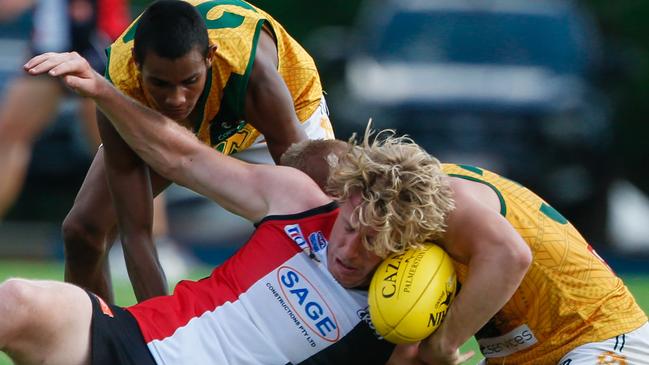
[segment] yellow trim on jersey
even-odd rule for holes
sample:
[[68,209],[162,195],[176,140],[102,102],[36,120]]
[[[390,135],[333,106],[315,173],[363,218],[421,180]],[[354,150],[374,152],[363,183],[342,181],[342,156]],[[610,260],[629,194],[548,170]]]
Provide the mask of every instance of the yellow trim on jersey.
[[[322,94],[319,76],[314,61],[300,45],[286,32],[282,26],[265,12],[242,0],[187,0],[190,4],[194,5],[205,20],[210,41],[217,46],[215,59],[212,65],[205,91],[196,107],[202,111],[202,118],[194,123],[187,121],[181,123],[194,131],[199,139],[224,153],[229,154],[246,149],[256,141],[260,134],[254,127],[244,121],[244,111],[247,86],[254,61],[259,36],[263,26],[268,25],[277,40],[279,65],[278,72],[285,82],[292,96],[297,117],[302,122],[306,121],[319,106]],[[107,51],[109,57],[106,76],[121,91],[148,106],[153,106],[152,102],[145,97],[140,81],[140,75],[132,56],[133,40],[138,19],[137,18]]]

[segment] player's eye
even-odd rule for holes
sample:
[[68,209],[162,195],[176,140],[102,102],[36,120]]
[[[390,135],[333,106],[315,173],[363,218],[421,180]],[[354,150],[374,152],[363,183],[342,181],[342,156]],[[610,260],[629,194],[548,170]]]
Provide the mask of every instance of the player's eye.
[[182,82],[186,85],[189,85],[194,84],[198,81],[198,77],[193,77],[184,81]]
[[149,84],[155,87],[167,87],[171,84],[170,83],[164,80],[153,77],[149,77],[148,80]]

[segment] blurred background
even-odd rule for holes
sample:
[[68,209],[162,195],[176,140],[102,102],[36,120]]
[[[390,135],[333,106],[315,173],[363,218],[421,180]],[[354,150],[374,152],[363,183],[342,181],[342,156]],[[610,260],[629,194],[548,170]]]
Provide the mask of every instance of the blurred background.
[[[442,161],[471,164],[491,169],[531,188],[546,199],[576,226],[617,272],[638,286],[647,309],[649,302],[649,133],[649,47],[649,1],[631,0],[621,2],[600,0],[567,1],[457,0],[332,0],[326,1],[250,0],[276,18],[313,56],[319,69],[337,136],[344,140],[354,132],[362,132],[370,116],[376,128],[393,128],[409,135]],[[59,275],[62,256],[61,222],[70,208],[95,150],[83,135],[76,108],[80,100],[66,96],[52,122],[37,139],[22,192],[0,224],[0,275]],[[209,201],[176,186],[168,192],[169,235],[190,259],[182,259],[179,276],[219,263],[245,241],[253,226],[222,211]],[[0,96],[17,76],[28,54],[35,14],[28,7],[23,13],[0,15]],[[138,15],[149,2],[142,0],[130,0],[130,15]]]
[[[347,138],[354,132],[361,132],[371,116],[377,128],[393,128],[412,137],[442,161],[477,165],[493,170],[532,188],[570,219],[599,251],[613,259],[649,255],[649,128],[644,119],[649,111],[649,26],[644,20],[649,13],[649,3],[638,1],[516,1],[412,0],[407,2],[383,0],[332,0],[325,2],[305,2],[294,0],[251,0],[279,20],[317,61],[338,138]],[[0,257],[61,258],[62,247],[59,228],[83,179],[95,149],[84,136],[75,107],[80,100],[66,96],[52,122],[37,138],[23,191],[0,224]],[[211,265],[231,253],[252,229],[250,224],[224,214],[208,202],[177,187],[171,190],[167,201],[171,237]],[[16,78],[29,52],[29,40],[36,15],[28,5],[23,13],[0,15],[0,94]],[[130,15],[138,15],[149,2],[141,0],[130,0]]]

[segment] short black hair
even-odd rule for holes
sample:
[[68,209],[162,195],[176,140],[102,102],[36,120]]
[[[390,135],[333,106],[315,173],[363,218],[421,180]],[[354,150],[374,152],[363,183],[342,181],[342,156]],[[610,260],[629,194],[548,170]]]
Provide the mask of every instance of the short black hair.
[[153,3],[145,10],[138,21],[134,39],[134,48],[135,58],[138,63],[143,63],[146,53],[150,50],[154,51],[158,56],[171,59],[176,59],[187,54],[196,46],[206,58],[209,50],[209,40],[205,22],[194,6],[186,2],[178,0],[161,0]]

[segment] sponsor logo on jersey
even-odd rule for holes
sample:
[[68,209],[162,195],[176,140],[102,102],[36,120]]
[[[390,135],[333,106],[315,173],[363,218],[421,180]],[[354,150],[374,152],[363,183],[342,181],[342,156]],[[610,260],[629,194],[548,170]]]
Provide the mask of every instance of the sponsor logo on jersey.
[[371,319],[369,312],[369,305],[368,307],[362,308],[357,311],[357,315],[359,318],[361,320],[367,324],[369,328],[373,331],[374,335],[380,340],[384,339],[383,338],[376,330]]
[[302,274],[292,267],[282,266],[277,271],[278,279],[282,293],[295,313],[299,316],[300,320],[309,327],[311,331],[326,341],[331,342],[337,341],[340,337],[340,331],[334,313],[326,302],[324,298],[310,281]]
[[627,359],[625,355],[613,352],[614,351],[606,351],[598,356],[597,364],[608,365],[608,364],[615,365],[627,365]]
[[93,294],[95,296],[99,303],[100,309],[103,314],[108,316],[112,318],[114,318],[114,315],[111,309],[108,305],[102,298],[98,296]]
[[496,337],[478,339],[480,350],[485,358],[491,358],[508,356],[514,353],[524,350],[537,343],[538,341],[532,331],[527,325],[523,324],[504,335]]
[[321,231],[317,231],[309,234],[308,239],[311,246],[312,251],[314,252],[318,252],[325,248],[327,246],[328,242],[325,237],[323,233]]
[[284,230],[288,237],[294,241],[300,248],[304,249],[308,244],[304,237],[304,236],[300,227],[299,224],[290,224],[292,225],[288,225],[284,226]]
[[311,347],[315,348],[317,345],[316,341],[314,340],[308,327],[305,326],[300,319],[294,312],[289,304],[284,298],[284,296],[278,292],[275,288],[272,283],[268,282],[267,281],[266,286],[270,291],[277,301],[287,313],[289,317],[303,337]]

